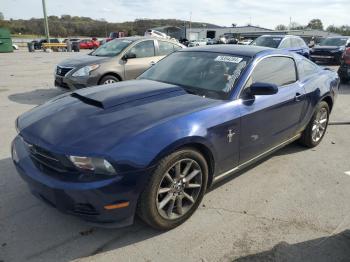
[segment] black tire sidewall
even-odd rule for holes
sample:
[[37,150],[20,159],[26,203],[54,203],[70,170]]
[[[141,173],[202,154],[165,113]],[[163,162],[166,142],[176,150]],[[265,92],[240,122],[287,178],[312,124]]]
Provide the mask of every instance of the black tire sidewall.
[[[160,162],[154,173],[151,177],[144,191],[141,195],[139,200],[138,211],[139,216],[148,224],[153,227],[157,229],[163,230],[167,230],[176,227],[184,222],[193,214],[200,204],[203,198],[206,191],[207,184],[208,178],[208,166],[205,159],[199,152],[195,150],[190,148],[186,148],[175,152],[164,158]],[[202,172],[202,187],[200,192],[195,203],[187,213],[181,217],[173,220],[168,220],[162,217],[159,213],[156,204],[157,192],[160,184],[166,171],[174,165],[178,161],[185,158],[189,158],[194,160],[200,165]]]

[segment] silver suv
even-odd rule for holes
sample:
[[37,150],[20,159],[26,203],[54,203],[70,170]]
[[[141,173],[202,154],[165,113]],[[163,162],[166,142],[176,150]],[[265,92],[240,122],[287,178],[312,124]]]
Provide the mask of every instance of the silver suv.
[[55,72],[55,86],[73,90],[90,86],[112,83],[125,80],[134,79],[147,69],[165,56],[177,50],[186,47],[172,40],[143,37],[126,37],[112,40],[99,47],[99,48],[87,55],[77,57],[65,60],[57,65]]

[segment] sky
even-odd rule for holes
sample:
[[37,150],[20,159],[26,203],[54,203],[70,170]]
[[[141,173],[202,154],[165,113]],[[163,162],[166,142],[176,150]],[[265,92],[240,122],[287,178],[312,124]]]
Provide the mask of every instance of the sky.
[[[238,25],[245,25],[249,23],[263,27],[272,28],[279,24],[289,25],[290,17],[293,22],[305,25],[313,18],[320,18],[325,26],[332,25],[337,25],[350,24],[350,0],[269,0],[265,1],[261,0],[72,0],[46,0],[47,11],[48,15],[54,15],[59,16],[63,14],[68,14],[74,16],[84,16],[96,19],[104,19],[110,22],[115,22],[132,21],[138,18],[151,18],[156,19],[165,18],[173,18],[185,20],[190,20],[191,16],[192,21],[212,23],[222,26],[231,26],[232,22]],[[6,19],[28,19],[34,17],[39,18],[43,17],[42,4],[42,0],[0,0],[0,10],[4,15]]]

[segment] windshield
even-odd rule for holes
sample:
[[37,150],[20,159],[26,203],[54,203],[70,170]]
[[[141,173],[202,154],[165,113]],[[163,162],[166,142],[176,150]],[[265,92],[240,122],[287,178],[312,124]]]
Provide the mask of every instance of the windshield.
[[273,48],[277,48],[282,40],[282,37],[264,36],[260,36],[251,43],[251,45],[267,47]]
[[127,47],[133,42],[129,40],[115,39],[104,44],[91,53],[91,55],[96,56],[101,56],[110,57],[115,56],[119,54]]
[[327,38],[323,40],[318,44],[321,46],[345,46],[348,39],[346,38]]
[[214,98],[225,99],[233,88],[237,80],[246,66],[249,58],[241,56],[232,55],[208,52],[187,52],[177,52],[170,55],[153,66],[139,77],[139,79],[147,79],[178,85],[182,87],[190,93],[206,96]]

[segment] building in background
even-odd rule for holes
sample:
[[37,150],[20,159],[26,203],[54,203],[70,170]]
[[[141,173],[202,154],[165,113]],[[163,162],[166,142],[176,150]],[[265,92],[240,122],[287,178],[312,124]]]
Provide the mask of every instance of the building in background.
[[163,26],[164,27],[151,28],[164,33],[168,35],[173,38],[180,39],[197,40],[209,38],[214,39],[218,39],[223,36],[226,36],[226,38],[247,39],[255,39],[262,35],[282,35],[287,34],[300,36],[308,43],[313,36],[315,39],[319,39],[331,36],[338,36],[338,34],[328,32],[320,30],[304,29],[306,30],[287,30],[279,31],[256,26],[247,25],[247,26],[222,27],[212,28],[207,28],[204,23],[202,27],[191,28],[185,27]]

